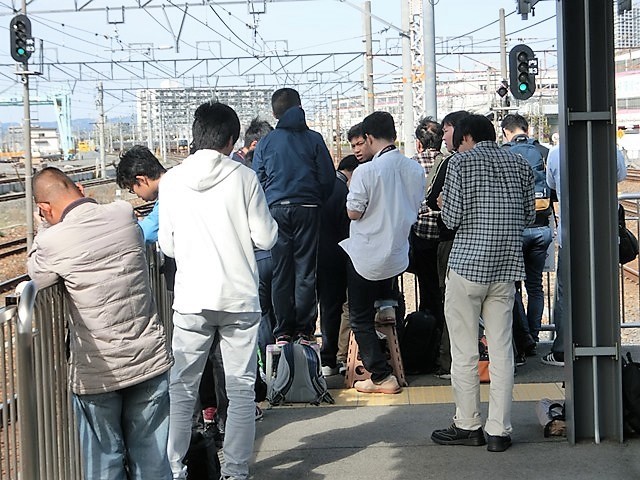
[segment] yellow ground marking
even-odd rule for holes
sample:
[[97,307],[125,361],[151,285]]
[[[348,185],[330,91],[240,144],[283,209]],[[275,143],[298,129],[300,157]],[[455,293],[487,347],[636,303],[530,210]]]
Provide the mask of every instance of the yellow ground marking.
[[[417,386],[415,387],[405,387],[401,393],[396,395],[378,394],[362,394],[353,389],[332,389],[330,392],[336,404],[321,404],[325,407],[353,407],[440,404],[449,404],[454,402],[451,386]],[[513,392],[513,400],[517,402],[524,401],[537,401],[543,398],[549,398],[555,400],[564,400],[564,391],[560,383],[531,383],[529,384],[515,384]],[[481,387],[481,402],[489,402],[489,385],[484,383]],[[305,404],[291,404],[290,407],[303,408],[311,405]]]

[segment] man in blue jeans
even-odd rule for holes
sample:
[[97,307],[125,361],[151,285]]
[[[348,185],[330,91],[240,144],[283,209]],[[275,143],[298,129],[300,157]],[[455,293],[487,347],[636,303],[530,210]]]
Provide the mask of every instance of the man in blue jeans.
[[[525,334],[529,334],[536,343],[538,339],[544,305],[544,297],[542,281],[542,276],[548,249],[552,239],[552,230],[549,224],[549,218],[551,213],[549,189],[545,182],[547,190],[546,198],[548,202],[542,208],[537,206],[536,211],[536,217],[534,223],[523,230],[523,253],[525,265],[525,285],[528,299],[526,314],[526,321],[522,321],[522,327]],[[529,126],[527,120],[519,114],[510,114],[505,116],[501,124],[503,135],[506,141],[505,147],[512,149],[518,153],[517,146],[530,143],[533,151],[546,163],[549,150],[528,137]],[[519,355],[534,355],[536,351],[536,344],[530,341],[529,345],[523,346],[527,349],[523,352],[518,351]],[[521,289],[516,289],[516,304],[522,304]],[[543,181],[546,182],[546,172],[540,172]],[[518,344],[518,349],[524,347]]]

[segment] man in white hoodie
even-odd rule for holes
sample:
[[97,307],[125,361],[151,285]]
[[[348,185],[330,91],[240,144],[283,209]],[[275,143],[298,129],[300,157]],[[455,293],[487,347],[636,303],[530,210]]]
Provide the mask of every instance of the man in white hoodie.
[[173,347],[175,364],[171,371],[169,389],[171,402],[168,453],[174,479],[186,479],[186,469],[182,462],[189,446],[192,416],[202,372],[216,332],[220,337],[229,403],[224,448],[223,479],[246,479],[255,436],[254,405],[254,386],[256,371],[256,344],[260,313],[258,294],[258,272],[253,248],[269,250],[277,240],[277,225],[270,214],[263,191],[253,171],[229,157],[240,132],[240,123],[235,112],[228,105],[207,102],[195,111],[192,154],[164,175],[160,183],[161,192],[159,242],[163,253],[176,259],[177,269],[175,282]]

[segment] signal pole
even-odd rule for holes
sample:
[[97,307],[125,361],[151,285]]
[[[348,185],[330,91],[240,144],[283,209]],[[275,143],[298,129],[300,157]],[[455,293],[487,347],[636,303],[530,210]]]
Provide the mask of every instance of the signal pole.
[[99,111],[99,145],[100,153],[99,151],[100,167],[100,178],[106,178],[106,166],[105,143],[105,127],[104,104],[104,96],[103,83],[99,81],[98,88],[98,93],[97,104]]
[[411,158],[415,153],[415,144],[413,139],[414,119],[413,103],[412,80],[412,68],[410,32],[410,21],[411,7],[410,0],[402,0],[401,6],[402,24],[402,63],[403,67],[402,71],[403,93],[403,122],[402,135],[401,139],[404,143],[404,155]]

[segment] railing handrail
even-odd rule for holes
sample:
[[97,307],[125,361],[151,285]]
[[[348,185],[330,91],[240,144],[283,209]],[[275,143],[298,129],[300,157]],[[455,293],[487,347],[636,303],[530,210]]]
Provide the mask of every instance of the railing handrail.
[[37,289],[34,281],[29,281],[22,290],[18,307],[16,341],[16,363],[18,390],[18,410],[21,414],[18,419],[20,430],[20,461],[22,478],[26,480],[39,480],[39,471],[36,460],[38,457],[38,441],[37,422],[34,413],[38,409],[35,395],[26,393],[34,390],[28,387],[33,384],[34,374],[33,347],[33,316]]

